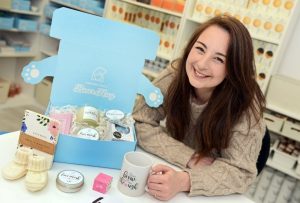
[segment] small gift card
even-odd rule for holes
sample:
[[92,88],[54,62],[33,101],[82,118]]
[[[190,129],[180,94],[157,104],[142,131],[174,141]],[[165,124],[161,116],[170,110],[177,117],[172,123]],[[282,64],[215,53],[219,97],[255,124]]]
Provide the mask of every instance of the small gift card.
[[72,122],[73,118],[73,114],[71,113],[54,113],[50,114],[50,117],[59,120],[61,124],[61,128],[60,132],[63,134],[69,134],[70,132]]
[[29,110],[25,110],[24,119],[23,117],[22,124],[19,139],[19,145],[29,147],[33,149],[35,154],[43,156],[46,158],[47,162],[48,169],[50,169],[52,165],[55,151],[55,146],[56,146],[60,130],[60,123],[59,121],[41,114]]

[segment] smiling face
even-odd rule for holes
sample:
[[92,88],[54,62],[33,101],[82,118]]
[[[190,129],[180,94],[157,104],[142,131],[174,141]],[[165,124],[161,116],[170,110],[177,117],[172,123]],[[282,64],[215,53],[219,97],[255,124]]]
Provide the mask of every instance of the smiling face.
[[194,87],[197,98],[201,102],[206,102],[209,98],[213,90],[217,86],[223,81],[226,76],[226,58],[230,37],[228,32],[222,28],[216,25],[212,25],[202,32],[198,38],[196,42],[191,49],[186,62],[186,71],[190,84]]

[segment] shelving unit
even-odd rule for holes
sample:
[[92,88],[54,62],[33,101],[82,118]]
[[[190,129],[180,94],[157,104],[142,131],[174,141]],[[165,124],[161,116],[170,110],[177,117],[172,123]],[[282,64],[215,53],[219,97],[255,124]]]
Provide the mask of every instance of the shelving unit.
[[[31,0],[30,3],[30,8],[26,8],[30,10],[15,9],[11,0],[11,5],[7,7],[0,8],[0,12],[6,16],[8,16],[12,21],[11,27],[0,27],[0,38],[4,39],[8,44],[11,48],[6,49],[6,48],[0,51],[0,75],[12,83],[16,83],[21,85],[22,92],[23,94],[33,98],[34,94],[34,87],[30,85],[24,83],[20,73],[21,72],[21,68],[31,61],[37,59],[39,56],[39,34],[37,28],[36,31],[28,21],[32,19],[36,27],[38,24],[42,15],[42,8],[43,0]],[[9,99],[6,103],[0,106],[7,107],[10,100]],[[15,41],[16,45],[12,45],[9,43],[14,43]]]
[[[300,101],[300,80],[298,81],[291,78],[284,76],[276,75],[271,78],[268,89],[266,97],[267,103],[267,114],[264,115],[267,125],[271,134],[275,135],[279,140],[283,137],[287,138],[291,140],[297,145],[296,143],[300,143]],[[298,153],[298,158],[294,158],[294,157],[287,153],[282,156],[286,158],[282,160],[274,161],[272,155],[269,159],[267,163],[269,166],[293,177],[300,180],[300,156]],[[291,160],[297,159],[297,163],[292,169],[289,165],[288,168],[284,163],[285,159]],[[272,147],[271,151],[277,152],[279,150]],[[293,145],[289,148],[292,149]]]
[[144,8],[156,11],[167,14],[179,17],[182,17],[182,13],[180,13],[172,11],[158,7],[153,6],[148,4],[138,2],[131,0],[120,0],[129,4],[130,4],[138,6]]

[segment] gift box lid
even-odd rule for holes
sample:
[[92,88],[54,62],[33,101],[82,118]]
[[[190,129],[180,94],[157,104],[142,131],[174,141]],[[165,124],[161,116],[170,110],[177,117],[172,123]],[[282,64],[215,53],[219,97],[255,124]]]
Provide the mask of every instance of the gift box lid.
[[114,109],[118,109],[126,113],[130,113],[133,109],[135,97],[137,93],[143,94],[149,106],[159,106],[162,102],[163,97],[159,89],[154,87],[150,81],[141,73],[146,59],[150,60],[155,58],[156,52],[159,42],[159,37],[155,32],[133,25],[118,22],[66,8],[61,8],[54,11],[50,32],[50,36],[60,40],[58,55],[50,57],[38,62],[32,62],[24,67],[22,74],[25,81],[32,84],[38,83],[46,76],[54,76],[50,99],[51,105],[58,106],[73,104],[80,106],[89,105],[96,107],[103,110]]

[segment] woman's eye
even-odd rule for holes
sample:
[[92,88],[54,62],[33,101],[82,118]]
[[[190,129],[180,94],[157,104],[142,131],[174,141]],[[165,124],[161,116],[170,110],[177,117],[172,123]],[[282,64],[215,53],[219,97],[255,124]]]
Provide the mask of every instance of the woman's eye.
[[215,57],[215,60],[220,63],[224,64],[225,62],[222,58],[218,57]]
[[205,48],[199,47],[195,47],[199,52],[204,53],[205,50],[203,49]]

